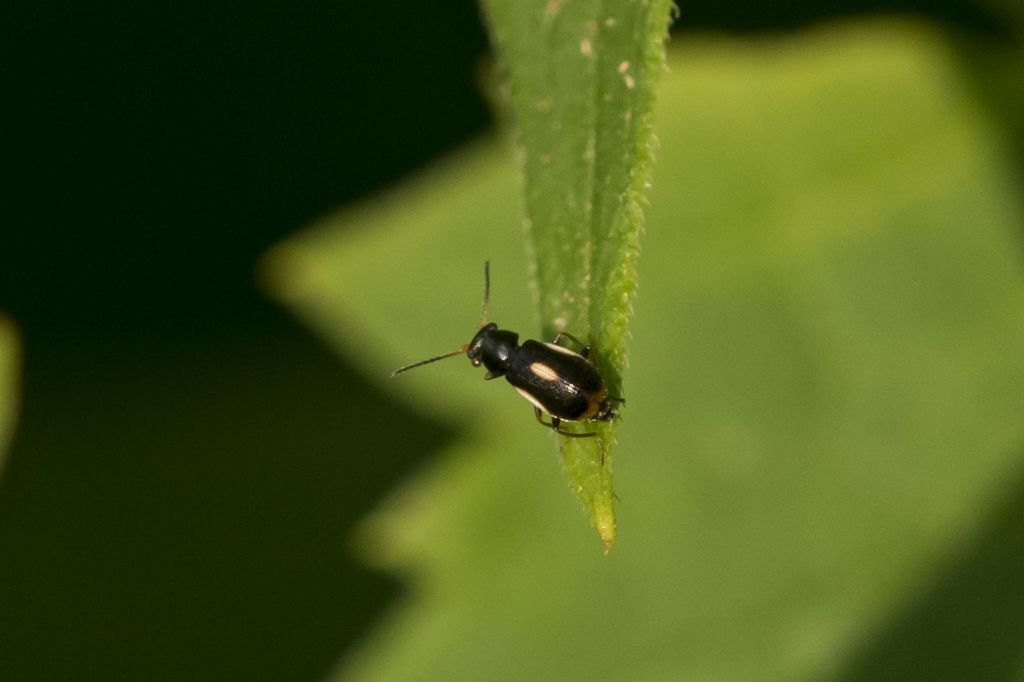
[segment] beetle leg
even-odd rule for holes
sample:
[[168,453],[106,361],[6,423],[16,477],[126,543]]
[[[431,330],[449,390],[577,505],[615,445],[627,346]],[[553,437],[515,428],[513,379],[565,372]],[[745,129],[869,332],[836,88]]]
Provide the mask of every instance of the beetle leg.
[[585,358],[588,358],[591,348],[590,346],[583,343],[580,339],[569,333],[561,330],[556,336],[553,343],[557,345],[562,338],[566,337],[572,340],[582,347],[579,354]]
[[535,407],[534,410],[537,421],[546,427],[550,428],[557,433],[566,437],[579,438],[585,438],[598,436],[597,432],[576,433],[565,431],[560,428],[561,419],[553,416],[551,422],[547,422],[543,420],[541,409]]
[[540,408],[534,407],[534,411],[536,419],[543,426],[557,430],[556,426],[549,422],[545,422],[542,416],[542,411]]
[[599,434],[596,432],[576,433],[559,430],[556,432],[564,436],[574,438],[590,438],[597,437]]

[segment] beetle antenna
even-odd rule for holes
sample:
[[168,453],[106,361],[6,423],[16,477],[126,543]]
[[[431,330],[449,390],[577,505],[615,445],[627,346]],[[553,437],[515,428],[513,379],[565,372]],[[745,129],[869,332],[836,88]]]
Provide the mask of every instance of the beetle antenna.
[[482,317],[478,328],[483,328],[487,322],[489,314],[489,292],[490,288],[489,267],[489,260],[485,260],[484,269],[484,295]]
[[424,360],[413,363],[396,369],[391,375],[392,378],[411,369],[435,362],[446,358],[465,353],[469,349],[469,344],[465,344],[456,350],[449,352]]

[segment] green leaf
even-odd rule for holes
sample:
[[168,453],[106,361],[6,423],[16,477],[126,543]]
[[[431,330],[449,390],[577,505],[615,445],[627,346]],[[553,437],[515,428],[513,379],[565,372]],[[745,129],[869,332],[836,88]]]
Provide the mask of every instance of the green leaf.
[[[568,331],[592,344],[595,360],[613,396],[622,397],[628,325],[636,293],[639,236],[643,217],[642,203],[650,175],[652,132],[650,118],[655,86],[664,64],[664,44],[671,3],[667,0],[646,1],[484,0],[483,4],[508,78],[522,169],[533,281],[539,305],[542,335],[550,340],[558,331]],[[561,438],[561,453],[571,484],[608,552],[616,539],[612,469],[615,422],[566,425],[566,430],[599,432],[597,439]]]
[[6,459],[6,455],[15,426],[18,409],[18,398],[19,346],[14,324],[0,314],[0,473],[2,473]]
[[[274,252],[268,264],[273,290],[316,330],[387,388],[432,416],[465,426],[464,436],[397,490],[358,534],[365,555],[407,582],[405,597],[339,669],[345,678],[371,680],[834,679],[855,667],[864,641],[885,636],[913,598],[931,599],[933,579],[976,557],[978,589],[997,597],[1018,593],[1021,576],[984,559],[990,511],[1021,486],[1024,399],[1024,272],[1018,235],[1024,216],[1003,139],[977,105],[940,34],[911,24],[869,23],[770,40],[686,39],[670,57],[655,116],[662,142],[644,244],[644,285],[633,326],[629,398],[616,469],[622,539],[610,557],[597,555],[558,474],[559,462],[537,454],[545,433],[518,396],[455,359],[387,380],[394,367],[463,344],[474,331],[480,300],[480,263],[492,257],[492,309],[509,328],[526,329],[533,314],[519,240],[517,179],[504,148],[482,143],[370,203],[331,217]],[[944,618],[924,618],[913,629],[932,633],[966,665],[1008,657],[1019,668],[1022,652],[970,647],[971,639],[943,637]],[[1020,632],[1019,608],[961,623],[963,633]],[[942,661],[929,649],[908,649],[910,661]]]

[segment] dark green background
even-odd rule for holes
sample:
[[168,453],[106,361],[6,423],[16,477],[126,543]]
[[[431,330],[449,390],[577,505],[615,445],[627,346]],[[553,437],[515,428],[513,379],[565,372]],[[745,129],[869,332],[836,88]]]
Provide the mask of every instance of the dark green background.
[[[8,468],[0,483],[0,679],[319,679],[397,593],[394,581],[361,568],[349,555],[348,528],[417,463],[411,453],[428,452],[452,435],[454,427],[425,423],[379,394],[255,287],[254,268],[267,248],[325,211],[386,186],[485,129],[491,118],[474,82],[487,46],[474,3],[468,2],[25,3],[0,9],[3,108],[0,129],[4,175],[0,191],[0,307],[18,323],[25,345],[23,412]],[[767,8],[737,2],[686,6],[675,29],[781,30],[841,13],[913,9],[910,2],[787,3]],[[990,55],[1020,49],[1010,24],[978,4],[949,2],[932,5],[925,14],[950,27],[981,74]],[[1008,126],[1020,125],[1014,98],[1001,98],[998,82],[977,82]],[[1005,534],[1020,534],[1009,512]]]

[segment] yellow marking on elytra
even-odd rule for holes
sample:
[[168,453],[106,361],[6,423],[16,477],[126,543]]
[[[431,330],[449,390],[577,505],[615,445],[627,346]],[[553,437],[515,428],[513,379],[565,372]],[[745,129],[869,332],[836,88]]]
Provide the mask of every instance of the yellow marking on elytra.
[[536,407],[540,409],[545,412],[547,412],[547,408],[546,408],[533,396],[529,393],[523,389],[519,387],[514,387],[517,392],[523,397]]
[[552,343],[544,343],[544,345],[553,350],[559,352],[564,353],[570,355],[580,355],[568,348]]
[[560,378],[555,370],[546,364],[539,362],[534,362],[529,365],[530,371],[540,378],[547,381],[556,381]]

